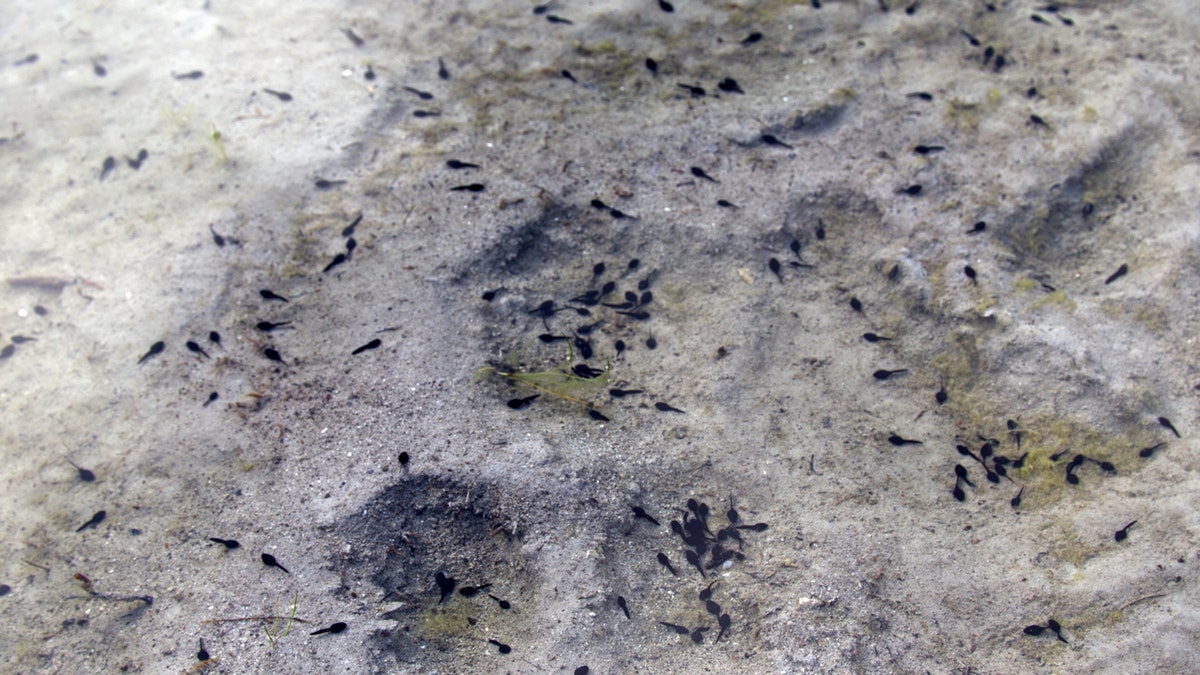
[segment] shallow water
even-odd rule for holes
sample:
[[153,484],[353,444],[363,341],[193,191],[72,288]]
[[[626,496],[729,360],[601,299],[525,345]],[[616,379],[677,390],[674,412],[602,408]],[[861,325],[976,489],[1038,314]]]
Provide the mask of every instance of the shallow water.
[[[1028,5],[922,3],[911,13],[869,2],[723,4],[561,3],[552,24],[529,3],[271,4],[14,6],[4,40],[0,337],[14,349],[1,362],[5,616],[0,658],[12,672],[169,671],[274,672],[612,672],[1170,671],[1195,669],[1197,541],[1195,466],[1197,246],[1192,75],[1196,26],[1183,3],[1089,3],[1054,14]],[[734,555],[724,565],[708,540],[695,568],[669,522],[693,520],[688,502],[707,504],[710,535]],[[1064,640],[1022,629],[1058,620]],[[309,635],[340,621],[345,632]],[[954,481],[958,463],[974,485]]]

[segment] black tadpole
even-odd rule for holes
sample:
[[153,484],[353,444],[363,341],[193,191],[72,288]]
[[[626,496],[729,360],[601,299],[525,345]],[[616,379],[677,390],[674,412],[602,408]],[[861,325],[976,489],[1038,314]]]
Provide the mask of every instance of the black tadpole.
[[649,522],[656,526],[660,525],[659,521],[658,521],[647,513],[641,506],[633,506],[632,511],[635,517]]
[[440,594],[439,604],[445,601],[453,592],[457,584],[457,580],[439,571],[435,575],[435,580],[439,588]]
[[93,517],[76,529],[76,532],[81,532],[86,529],[96,527],[105,520],[107,514],[105,510],[100,510],[93,515]]
[[1160,416],[1156,419],[1160,425],[1165,428],[1172,432],[1177,438],[1181,438],[1181,435],[1173,425],[1169,419]]
[[290,571],[280,564],[273,555],[266,553],[261,553],[261,559],[263,564],[269,567],[275,567],[290,575]]
[[488,641],[491,644],[496,645],[500,654],[509,654],[512,650],[511,646],[493,639],[489,638]]
[[95,482],[96,477],[93,471],[80,467],[70,460],[66,460],[77,470],[79,479],[85,482]]
[[409,92],[414,94],[422,100],[432,100],[435,96],[431,93],[419,90],[409,86],[403,86],[402,89]]
[[1134,520],[1115,532],[1114,535],[1114,541],[1119,542],[1124,541],[1128,536],[1128,531],[1133,525],[1137,523],[1137,520]]
[[347,624],[343,622],[337,622],[325,628],[319,629],[309,634],[313,636],[324,634],[335,634],[340,633],[346,630]]
[[771,272],[774,273],[781,282],[784,280],[781,274],[781,263],[777,258],[771,257],[768,262],[768,266]]
[[376,349],[381,346],[382,343],[380,339],[374,339],[369,342],[353,350],[351,355],[357,355],[367,351]]
[[1011,506],[1014,508],[1018,508],[1021,504],[1021,500],[1025,487],[1021,487],[1017,495],[1013,497],[1010,501]]
[[210,358],[206,352],[198,343],[189,340],[185,344],[186,348],[193,353],[197,353],[205,358]]
[[104,181],[112,171],[116,169],[117,163],[114,157],[110,156],[103,161],[102,168],[99,179],[100,181]]
[[956,463],[954,470],[957,478],[962,481],[967,483],[967,485],[973,488],[977,486],[969,480],[969,474],[966,468]]
[[718,89],[724,92],[731,93],[743,94],[746,93],[742,90],[737,82],[731,78],[725,77],[718,85]]
[[1144,448],[1139,451],[1139,456],[1143,458],[1149,458],[1158,450],[1167,445],[1166,441],[1158,443],[1158,444]]
[[277,294],[268,289],[263,289],[258,292],[262,298],[269,301],[272,300],[286,302],[290,302],[287,298]]
[[1121,264],[1116,271],[1106,278],[1104,283],[1107,285],[1112,283],[1123,276],[1128,273],[1128,266],[1125,264]]
[[147,150],[143,148],[139,150],[137,156],[133,158],[126,157],[127,165],[134,170],[139,170],[143,162],[145,162],[149,155]]
[[277,328],[284,327],[289,325],[293,322],[288,321],[280,322],[275,322],[261,321],[256,324],[257,329],[263,332],[270,332]]
[[618,595],[616,598],[617,605],[622,611],[627,619],[632,619],[627,605],[626,599],[622,596]]
[[723,613],[718,618],[718,623],[720,628],[715,642],[719,642],[725,633],[727,632],[731,625],[731,616],[727,613]]
[[346,262],[348,258],[346,254],[342,253],[338,253],[324,269],[322,272],[327,273],[337,266]]
[[148,351],[139,359],[138,363],[140,364],[153,357],[163,352],[165,348],[165,343],[162,341],[158,341],[151,345]]

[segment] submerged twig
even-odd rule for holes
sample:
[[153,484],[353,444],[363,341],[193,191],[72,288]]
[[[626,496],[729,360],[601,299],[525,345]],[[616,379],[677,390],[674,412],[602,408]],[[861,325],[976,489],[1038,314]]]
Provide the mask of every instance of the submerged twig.
[[1122,606],[1117,610],[1118,612],[1123,611],[1133,605],[1148,600],[1167,596],[1165,593],[1157,593],[1144,596],[1131,601]]
[[262,615],[258,616],[246,617],[222,618],[205,620],[200,623],[205,624],[265,620],[270,621],[285,620],[289,620],[301,623],[311,623],[311,621],[298,617],[291,616],[271,615]]

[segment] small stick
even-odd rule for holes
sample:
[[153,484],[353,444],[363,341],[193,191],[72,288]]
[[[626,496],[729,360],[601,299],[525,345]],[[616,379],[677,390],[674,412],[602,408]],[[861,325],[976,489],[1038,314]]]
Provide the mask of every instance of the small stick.
[[275,621],[278,620],[289,620],[301,623],[312,623],[309,621],[298,617],[294,617],[274,615],[260,615],[260,616],[214,619],[206,620],[200,623],[205,624],[248,621],[265,620]]
[[1163,597],[1165,597],[1166,593],[1158,593],[1145,596],[1131,601],[1121,607],[1116,611],[1123,611],[1129,607],[1133,605],[1141,602],[1147,600]]

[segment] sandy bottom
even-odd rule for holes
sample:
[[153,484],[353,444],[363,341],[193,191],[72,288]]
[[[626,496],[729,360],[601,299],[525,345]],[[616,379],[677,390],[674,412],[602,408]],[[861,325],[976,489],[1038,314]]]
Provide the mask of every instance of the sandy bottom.
[[708,672],[1190,672],[1200,669],[1200,463],[1197,456],[1200,265],[1198,18],[1188,2],[1081,1],[1053,12],[1028,3],[767,2],[749,3],[562,2],[539,14],[529,2],[365,3],[179,3],[153,7],[124,0],[59,8],[16,2],[0,31],[0,280],[0,533],[1,665],[5,672],[689,673]]

